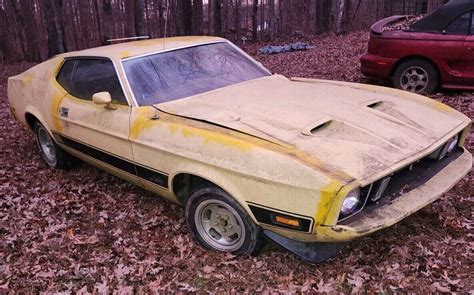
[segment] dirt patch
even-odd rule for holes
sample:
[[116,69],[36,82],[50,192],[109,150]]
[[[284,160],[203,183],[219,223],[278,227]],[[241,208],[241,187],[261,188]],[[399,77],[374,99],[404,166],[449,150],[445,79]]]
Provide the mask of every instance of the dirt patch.
[[[0,148],[1,152],[0,185],[0,291],[30,292],[45,291],[104,292],[116,290],[127,293],[171,290],[194,291],[202,290],[211,291],[227,290],[242,291],[282,290],[295,291],[344,292],[389,292],[400,290],[405,292],[468,291],[473,289],[473,221],[473,172],[438,201],[390,228],[351,243],[340,255],[328,262],[318,265],[308,264],[269,243],[258,257],[239,258],[203,250],[192,241],[184,221],[182,208],[171,204],[147,192],[86,164],[67,172],[49,169],[40,157],[32,134],[16,122],[9,113],[6,98],[6,78],[33,65],[24,63],[0,66]],[[261,55],[256,52],[265,43],[244,46],[247,51],[272,70],[289,76],[310,77],[365,82],[358,69],[358,58],[365,50],[368,37],[366,33],[354,33],[343,37],[329,36],[300,40],[315,46],[312,50],[274,55]],[[432,96],[474,118],[473,93],[443,92]],[[472,133],[467,144],[472,152],[474,147]]]

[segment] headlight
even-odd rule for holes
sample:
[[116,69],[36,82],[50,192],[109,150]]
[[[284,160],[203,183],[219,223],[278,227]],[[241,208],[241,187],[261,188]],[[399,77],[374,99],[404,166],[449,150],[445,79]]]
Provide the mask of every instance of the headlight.
[[429,155],[429,158],[436,160],[440,160],[444,158],[446,155],[450,153],[455,149],[459,142],[459,135],[456,135],[439,148],[436,151]]
[[455,137],[451,139],[451,140],[448,144],[447,153],[451,153],[456,147],[458,143],[459,139],[459,137],[457,134]]
[[347,215],[353,212],[357,207],[360,201],[360,192],[358,188],[349,193],[344,200],[341,208],[341,212],[343,215]]

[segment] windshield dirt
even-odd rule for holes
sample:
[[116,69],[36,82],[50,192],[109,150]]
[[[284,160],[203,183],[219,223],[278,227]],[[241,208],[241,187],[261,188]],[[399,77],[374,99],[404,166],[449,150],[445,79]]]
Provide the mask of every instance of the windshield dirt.
[[227,42],[221,42],[180,49],[127,60],[123,62],[124,68],[129,82],[135,97],[139,105],[151,105],[170,101],[195,95],[234,84],[270,75],[270,74]]

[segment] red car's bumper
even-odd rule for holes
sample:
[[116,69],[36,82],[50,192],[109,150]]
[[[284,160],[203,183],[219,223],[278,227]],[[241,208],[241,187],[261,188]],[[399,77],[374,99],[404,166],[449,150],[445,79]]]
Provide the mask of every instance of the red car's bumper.
[[366,53],[360,58],[361,64],[361,70],[364,75],[369,77],[383,80],[387,80],[391,78],[391,71],[393,67],[397,60],[389,58],[384,58],[377,55]]

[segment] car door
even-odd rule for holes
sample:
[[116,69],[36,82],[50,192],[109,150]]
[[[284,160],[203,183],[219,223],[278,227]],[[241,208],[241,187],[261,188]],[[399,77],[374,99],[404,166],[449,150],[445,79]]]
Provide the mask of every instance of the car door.
[[[124,94],[113,63],[110,59],[102,58],[87,58],[66,59],[57,77],[57,81],[65,88],[68,93],[61,101],[59,107],[59,115],[64,127],[60,134],[54,136],[68,149],[112,173],[131,181],[136,181],[136,175],[131,146],[128,139],[129,135],[129,124],[131,108]],[[97,104],[92,101],[93,94],[104,91],[109,92],[112,98],[112,108]]]
[[441,42],[443,49],[445,62],[447,67],[448,75],[443,82],[446,86],[462,85],[465,83],[465,79],[468,67],[466,63],[465,44],[467,38],[470,31],[471,16],[471,12],[466,12],[458,17],[447,26],[440,38],[441,41],[450,41],[448,42]]

